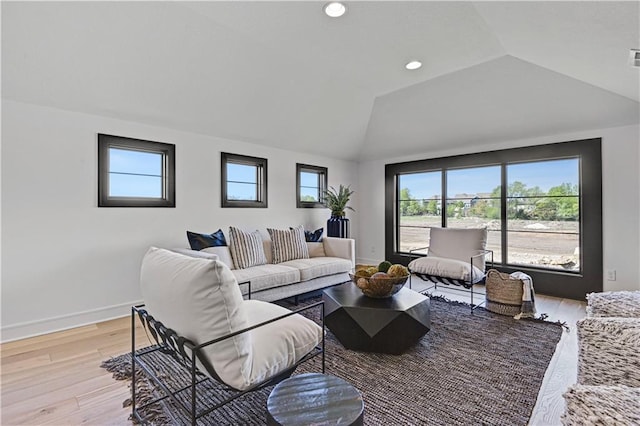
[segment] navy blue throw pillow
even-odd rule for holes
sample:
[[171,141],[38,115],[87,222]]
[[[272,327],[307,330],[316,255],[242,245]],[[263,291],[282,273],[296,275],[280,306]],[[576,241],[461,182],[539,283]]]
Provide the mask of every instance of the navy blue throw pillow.
[[321,242],[322,240],[323,228],[320,228],[316,230],[312,232],[313,231],[304,231],[305,235],[305,238],[306,242]]
[[204,234],[186,231],[190,246],[192,250],[196,250],[198,251],[208,247],[227,246],[227,243],[223,232],[220,228],[219,230],[211,234]]

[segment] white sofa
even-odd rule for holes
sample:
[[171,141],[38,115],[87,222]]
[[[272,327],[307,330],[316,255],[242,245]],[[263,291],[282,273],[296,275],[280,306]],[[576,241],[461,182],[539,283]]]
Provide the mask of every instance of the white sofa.
[[298,295],[315,290],[346,282],[350,280],[348,272],[355,267],[355,240],[329,237],[324,237],[320,243],[307,242],[310,258],[291,260],[277,264],[273,263],[272,255],[271,240],[263,239],[264,252],[267,260],[267,264],[241,269],[235,269],[228,246],[210,247],[197,251],[186,249],[172,249],[177,252],[194,257],[217,259],[229,267],[239,283],[243,295],[247,297],[250,286],[244,283],[250,282],[251,299],[267,301],[274,301]]

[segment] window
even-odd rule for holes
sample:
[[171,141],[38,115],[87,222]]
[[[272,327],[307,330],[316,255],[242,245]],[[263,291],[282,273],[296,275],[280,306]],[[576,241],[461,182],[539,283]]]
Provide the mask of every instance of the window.
[[296,163],[296,174],[297,208],[307,208],[324,207],[324,193],[327,188],[327,168]]
[[98,207],[175,207],[175,145],[103,134],[98,134]]
[[244,207],[267,208],[267,159],[227,153],[221,153],[222,187],[222,207]]
[[508,187],[506,196],[507,210],[507,264],[526,265],[576,272],[580,272],[579,248],[580,244],[579,183],[579,157],[561,160],[507,164],[506,169]]
[[537,287],[547,294],[581,299],[588,291],[601,291],[602,279],[601,143],[599,139],[586,140],[386,165],[386,258],[394,262],[408,262],[411,258],[408,251],[428,245],[430,228],[435,226],[463,228],[487,227],[488,232],[487,248],[493,250],[495,263],[506,272],[522,270],[533,276]]

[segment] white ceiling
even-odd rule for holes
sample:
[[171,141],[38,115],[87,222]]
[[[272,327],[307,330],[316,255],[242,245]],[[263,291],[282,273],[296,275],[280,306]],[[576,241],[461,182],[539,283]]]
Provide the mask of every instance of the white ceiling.
[[[638,123],[640,92],[640,70],[627,65],[628,49],[640,47],[640,15],[639,2],[347,2],[347,15],[335,20],[322,14],[323,2],[2,2],[2,98],[106,116],[272,146],[349,159],[380,158],[394,154],[410,154],[453,145],[459,146]],[[424,67],[409,73],[402,66],[411,58],[422,59]]]

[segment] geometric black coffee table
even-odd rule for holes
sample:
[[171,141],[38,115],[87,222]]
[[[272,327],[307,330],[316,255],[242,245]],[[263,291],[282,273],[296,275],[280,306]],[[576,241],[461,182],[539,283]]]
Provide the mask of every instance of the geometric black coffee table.
[[352,282],[323,290],[323,297],[325,313],[325,324],[342,344],[345,348],[360,351],[396,354],[400,354],[413,345],[430,330],[430,301],[428,297],[407,288],[403,288],[392,297],[384,299],[371,298],[364,295]]

